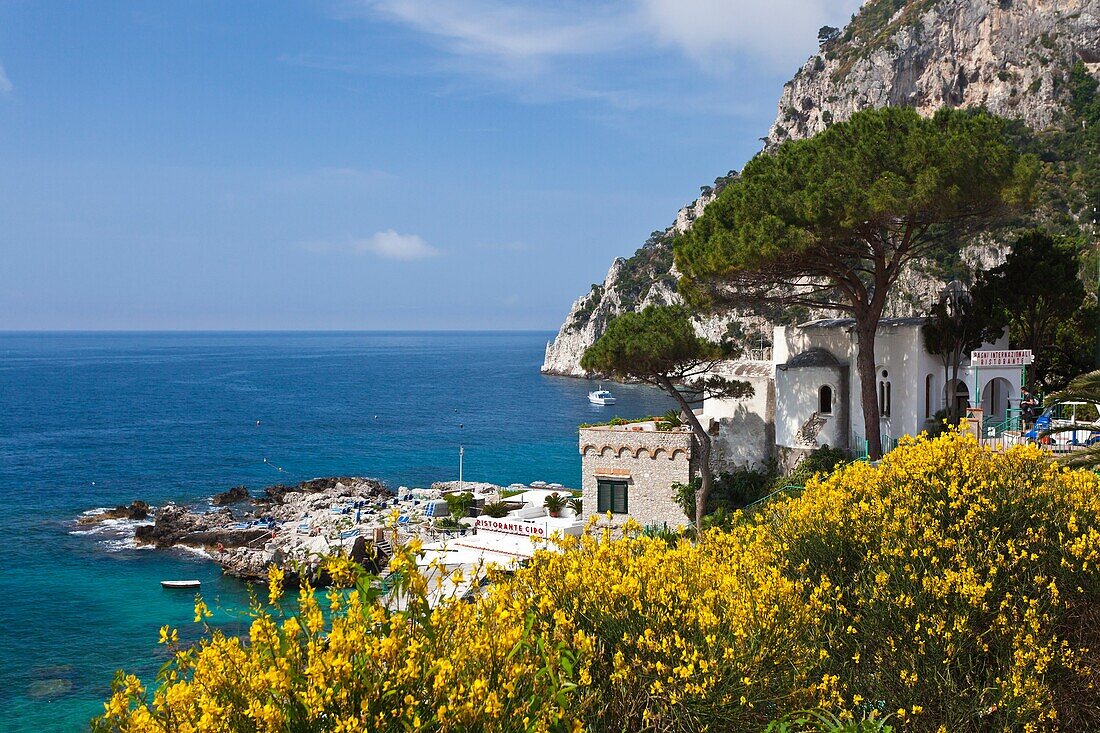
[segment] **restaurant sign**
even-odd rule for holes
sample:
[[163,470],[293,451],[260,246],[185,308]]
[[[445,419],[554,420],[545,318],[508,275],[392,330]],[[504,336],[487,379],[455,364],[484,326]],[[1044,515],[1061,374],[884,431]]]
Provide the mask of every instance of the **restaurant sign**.
[[516,535],[546,537],[546,527],[532,523],[508,521],[483,517],[479,517],[476,522],[475,527],[480,531],[495,532]]
[[971,355],[971,366],[977,368],[1011,366],[1023,366],[1033,363],[1033,354],[1031,350],[1001,350],[997,351],[974,351]]

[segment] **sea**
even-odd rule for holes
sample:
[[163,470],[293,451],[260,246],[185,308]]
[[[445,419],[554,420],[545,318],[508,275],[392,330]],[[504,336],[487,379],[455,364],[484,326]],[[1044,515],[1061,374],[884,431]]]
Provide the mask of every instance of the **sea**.
[[199,579],[217,625],[232,634],[245,629],[249,587],[193,553],[135,548],[131,528],[119,522],[92,530],[73,521],[87,511],[134,501],[200,503],[240,483],[256,492],[269,485],[334,475],[375,476],[395,488],[458,479],[460,446],[464,452],[464,479],[506,484],[539,480],[580,487],[577,424],[667,412],[674,405],[663,393],[641,386],[613,385],[618,404],[601,408],[586,401],[593,382],[539,374],[547,332],[80,333],[0,333],[0,654],[0,731],[80,731],[100,712],[116,669],[133,672],[150,682],[168,656],[156,642],[161,625],[178,627],[185,642],[198,639],[201,631],[193,622],[193,593],[161,589],[161,579]]

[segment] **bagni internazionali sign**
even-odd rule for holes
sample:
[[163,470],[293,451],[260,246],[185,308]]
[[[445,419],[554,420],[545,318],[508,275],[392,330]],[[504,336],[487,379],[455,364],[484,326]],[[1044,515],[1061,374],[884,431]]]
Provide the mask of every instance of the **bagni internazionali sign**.
[[546,537],[546,527],[538,525],[524,522],[512,522],[483,517],[477,519],[475,527],[479,530],[526,536],[531,536]]
[[1024,366],[1033,363],[1033,354],[1031,350],[1014,350],[980,351],[971,352],[971,366],[976,368],[1010,366]]

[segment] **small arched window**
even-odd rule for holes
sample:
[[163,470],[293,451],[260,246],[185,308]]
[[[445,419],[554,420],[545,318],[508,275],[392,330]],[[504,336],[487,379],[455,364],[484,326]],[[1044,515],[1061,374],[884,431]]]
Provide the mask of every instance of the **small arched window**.
[[[891,382],[884,378],[879,384],[879,400],[880,416],[889,418],[891,410]],[[888,376],[884,370],[883,377]]]
[[933,416],[933,406],[932,392],[933,386],[933,376],[931,373],[926,376],[925,383],[925,407],[924,411],[926,420]]
[[819,407],[818,412],[823,415],[832,414],[832,405],[833,397],[832,388],[827,385],[820,386],[819,395]]

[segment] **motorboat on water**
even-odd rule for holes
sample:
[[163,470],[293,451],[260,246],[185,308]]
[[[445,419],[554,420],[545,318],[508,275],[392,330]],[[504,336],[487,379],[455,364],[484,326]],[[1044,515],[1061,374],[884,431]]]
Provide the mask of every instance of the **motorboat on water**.
[[591,403],[598,405],[610,405],[615,404],[616,400],[611,392],[601,387],[598,389],[589,393],[588,398]]
[[160,585],[164,588],[173,589],[189,589],[198,588],[202,585],[200,580],[162,580]]

